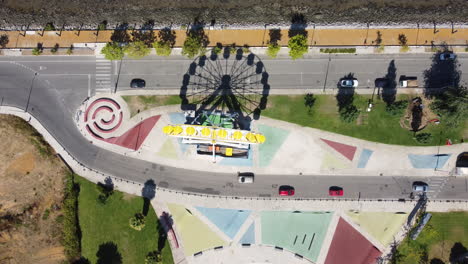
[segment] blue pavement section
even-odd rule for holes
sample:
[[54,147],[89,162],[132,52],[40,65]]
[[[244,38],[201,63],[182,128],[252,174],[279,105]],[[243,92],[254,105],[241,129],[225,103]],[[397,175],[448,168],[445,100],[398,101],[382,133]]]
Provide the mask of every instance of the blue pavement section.
[[443,167],[449,158],[450,158],[451,154],[438,154],[424,155],[408,154],[408,157],[413,167],[413,168],[420,169],[435,169],[435,168],[439,169],[443,168]]
[[[183,113],[169,113],[170,120],[172,125],[180,124],[184,124],[186,121],[186,119]],[[186,152],[188,148],[188,144],[183,144],[181,138],[177,138],[177,141],[180,149],[182,153],[184,153]]]
[[372,150],[367,149],[363,149],[361,153],[357,167],[358,168],[365,168],[373,152]]
[[253,162],[252,157],[253,155],[251,147],[248,152],[248,154],[247,158],[241,158],[223,157],[222,159],[218,164],[222,165],[233,166],[253,166]]
[[242,238],[241,238],[239,242],[242,244],[255,244],[255,226],[253,222],[244,234]]
[[197,210],[207,218],[214,224],[224,233],[232,239],[233,239],[236,234],[242,225],[248,217],[252,211],[246,210],[226,209],[216,208],[196,207]]

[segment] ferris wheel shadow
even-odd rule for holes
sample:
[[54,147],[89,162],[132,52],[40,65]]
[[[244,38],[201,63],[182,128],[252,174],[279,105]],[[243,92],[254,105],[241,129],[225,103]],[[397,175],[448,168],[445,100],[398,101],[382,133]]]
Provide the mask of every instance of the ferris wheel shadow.
[[[268,82],[269,76],[262,61],[253,53],[245,54],[243,49],[239,48],[226,47],[222,49],[218,46],[211,50],[210,54],[200,56],[191,63],[183,77],[179,96],[181,100],[181,109],[186,113],[187,123],[196,124],[208,123],[208,125],[219,126],[219,120],[230,119],[236,128],[250,130],[251,122],[260,118],[262,110],[266,110],[270,88]],[[221,118],[207,118],[210,116],[218,116]]]

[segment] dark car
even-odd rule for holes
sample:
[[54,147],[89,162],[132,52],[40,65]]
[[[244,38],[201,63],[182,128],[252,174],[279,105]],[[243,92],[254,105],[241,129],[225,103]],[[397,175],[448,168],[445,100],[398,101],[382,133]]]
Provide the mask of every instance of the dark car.
[[130,82],[130,87],[133,88],[145,88],[146,82],[145,84],[145,80],[141,79],[132,79],[131,84]]
[[295,194],[295,190],[294,187],[286,185],[283,185],[279,187],[279,195],[282,196],[293,196]]

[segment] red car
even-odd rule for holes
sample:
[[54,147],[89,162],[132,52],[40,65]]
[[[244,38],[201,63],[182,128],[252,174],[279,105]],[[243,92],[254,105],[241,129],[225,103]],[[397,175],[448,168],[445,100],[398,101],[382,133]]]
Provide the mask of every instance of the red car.
[[290,186],[284,185],[279,187],[279,195],[282,196],[293,196],[295,193],[294,187]]
[[343,196],[344,194],[343,188],[335,186],[331,186],[333,187],[330,187],[329,191],[329,195],[332,196]]

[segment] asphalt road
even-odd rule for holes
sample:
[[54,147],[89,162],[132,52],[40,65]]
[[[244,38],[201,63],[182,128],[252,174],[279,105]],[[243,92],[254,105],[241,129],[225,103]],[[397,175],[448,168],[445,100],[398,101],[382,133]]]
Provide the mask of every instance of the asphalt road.
[[[134,159],[101,149],[89,143],[78,131],[72,119],[77,108],[95,90],[96,57],[50,56],[28,57],[11,57],[1,56],[0,61],[0,104],[19,107],[25,109],[37,118],[62,145],[73,156],[80,162],[91,168],[125,179],[143,183],[152,178],[160,186],[172,189],[222,195],[276,197],[278,186],[284,184],[296,186],[296,197],[322,198],[328,196],[328,187],[335,185],[345,187],[345,198],[357,198],[396,199],[409,197],[411,183],[415,180],[428,180],[406,175],[395,177],[377,176],[373,177],[355,176],[261,175],[256,175],[255,184],[243,185],[237,183],[235,171],[223,174],[185,170],[182,163],[180,168],[169,167]],[[269,82],[271,89],[284,88],[295,88],[317,84],[319,89],[324,82],[324,70],[328,69],[327,83],[337,82],[342,75],[353,71],[358,79],[373,79],[384,76],[389,63],[394,59],[398,73],[422,76],[422,72],[432,63],[429,55],[407,55],[401,56],[338,56],[332,59],[329,66],[327,56],[292,62],[288,60],[262,60],[270,77]],[[179,58],[169,59],[153,58],[134,61],[124,59],[120,73],[119,88],[126,88],[131,78],[142,77],[147,80],[148,86],[160,87],[164,84],[176,89],[180,88],[182,77],[192,61]],[[450,178],[437,197],[441,199],[468,199],[468,185],[465,177]],[[468,55],[459,55],[460,71],[468,73]],[[120,65],[115,61],[111,70],[113,82]],[[302,83],[297,74],[303,72]],[[462,75],[462,80],[468,80],[467,76]]]

